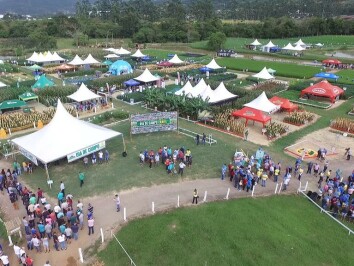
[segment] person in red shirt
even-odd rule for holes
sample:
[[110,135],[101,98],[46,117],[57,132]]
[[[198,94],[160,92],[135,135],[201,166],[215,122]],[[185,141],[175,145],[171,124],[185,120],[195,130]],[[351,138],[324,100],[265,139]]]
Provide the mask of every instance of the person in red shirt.
[[25,259],[26,265],[27,266],[33,266],[33,259],[31,259],[27,254],[26,257],[26,261]]
[[40,200],[43,196],[43,191],[39,188],[38,187],[37,194],[37,204],[38,204]]

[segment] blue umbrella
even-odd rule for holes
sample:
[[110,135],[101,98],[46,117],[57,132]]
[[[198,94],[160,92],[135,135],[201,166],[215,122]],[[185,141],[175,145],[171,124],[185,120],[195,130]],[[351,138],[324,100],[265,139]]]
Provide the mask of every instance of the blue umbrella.
[[213,70],[214,69],[209,68],[205,66],[198,69],[203,73],[206,73],[208,70],[208,72],[212,72]]
[[339,76],[336,75],[332,73],[319,72],[321,73],[316,74],[315,77],[324,78],[331,79],[335,79],[335,80],[339,79]]
[[124,82],[125,85],[128,86],[136,86],[140,84],[141,83],[133,79],[131,79],[129,80]]

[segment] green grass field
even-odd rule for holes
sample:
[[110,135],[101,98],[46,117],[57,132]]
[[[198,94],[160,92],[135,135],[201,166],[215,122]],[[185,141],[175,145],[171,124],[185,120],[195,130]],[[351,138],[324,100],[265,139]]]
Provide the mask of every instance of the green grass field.
[[[183,208],[145,218],[132,221],[118,232],[117,236],[137,265],[349,265],[348,258],[342,252],[349,254],[354,251],[352,243],[354,238],[328,217],[322,214],[309,202],[300,196],[278,196],[268,198],[246,199],[210,203],[192,208]],[[98,253],[98,257],[107,265],[130,265],[126,255],[113,239],[108,245],[106,249]]]
[[264,67],[271,68],[276,70],[276,76],[282,76],[287,77],[300,78],[300,79],[313,77],[316,73],[320,72],[320,67],[306,66],[301,65],[297,64],[285,63],[270,61],[253,60],[244,58],[219,58],[215,61],[217,61],[219,65],[227,67],[228,69],[241,70],[247,69],[252,72],[258,72],[264,68]]

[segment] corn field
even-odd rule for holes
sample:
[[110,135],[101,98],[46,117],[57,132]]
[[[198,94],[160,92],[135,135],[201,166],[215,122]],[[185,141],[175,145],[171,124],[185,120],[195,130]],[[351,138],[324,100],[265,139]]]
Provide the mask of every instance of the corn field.
[[279,137],[282,134],[286,133],[289,129],[288,127],[282,124],[274,122],[272,122],[265,126],[266,131],[265,133],[268,137],[269,138]]
[[315,116],[312,113],[304,111],[305,112],[297,112],[295,111],[284,117],[284,122],[297,125],[302,125],[312,121],[313,120]]
[[243,135],[245,128],[245,123],[242,121],[241,120],[237,120],[230,116],[231,110],[228,110],[227,112],[216,114],[214,118],[214,126],[215,126],[222,129],[230,131],[239,135]]
[[347,132],[354,133],[354,120],[347,118],[337,118],[331,122],[331,127],[335,129]]

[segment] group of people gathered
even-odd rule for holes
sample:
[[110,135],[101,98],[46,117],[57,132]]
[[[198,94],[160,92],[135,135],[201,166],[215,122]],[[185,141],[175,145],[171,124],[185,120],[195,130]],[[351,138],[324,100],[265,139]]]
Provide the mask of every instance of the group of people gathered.
[[152,148],[149,152],[146,148],[144,152],[140,151],[139,157],[140,165],[143,166],[148,163],[150,169],[154,166],[159,166],[160,164],[164,165],[168,174],[179,174],[183,177],[184,169],[192,166],[192,154],[190,149],[186,149],[185,147],[177,148],[173,150],[172,148],[166,145],[163,147],[161,147],[155,151]]

